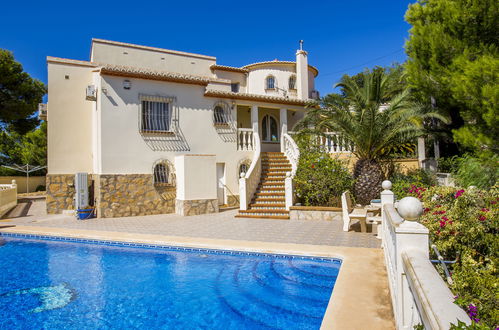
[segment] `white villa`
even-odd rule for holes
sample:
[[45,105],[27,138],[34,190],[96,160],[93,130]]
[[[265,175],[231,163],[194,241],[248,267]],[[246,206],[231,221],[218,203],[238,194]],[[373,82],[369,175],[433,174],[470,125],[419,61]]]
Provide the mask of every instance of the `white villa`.
[[89,61],[83,61],[48,57],[48,101],[46,116],[48,127],[47,212],[58,213],[73,208],[75,173],[88,173],[91,204],[96,207],[98,217],[109,217],[172,213],[187,215],[217,212],[220,205],[235,206],[241,204],[241,211],[245,216],[266,217],[287,217],[284,177],[296,170],[297,148],[288,131],[303,117],[307,100],[318,97],[313,84],[319,70],[308,64],[307,52],[301,49],[296,52],[296,61],[266,61],[247,65],[241,68],[218,65],[215,57],[98,39],[93,39]]

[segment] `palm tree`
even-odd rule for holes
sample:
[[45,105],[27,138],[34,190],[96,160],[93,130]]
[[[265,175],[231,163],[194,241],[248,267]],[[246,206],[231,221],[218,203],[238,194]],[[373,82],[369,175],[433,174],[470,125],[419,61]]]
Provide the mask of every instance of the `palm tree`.
[[413,101],[408,90],[401,81],[400,70],[388,71],[378,68],[371,71],[366,71],[353,77],[346,76],[334,87],[341,87],[341,97],[331,97],[323,99],[320,105],[310,106],[307,114],[298,126],[301,135],[316,134],[322,135],[326,132],[335,132],[340,134],[354,146],[353,153],[358,159],[354,166],[354,194],[358,203],[366,205],[379,195],[383,174],[381,163],[395,149],[402,149],[413,144],[417,137],[423,135],[423,121],[427,118],[438,118],[445,121],[444,117]]

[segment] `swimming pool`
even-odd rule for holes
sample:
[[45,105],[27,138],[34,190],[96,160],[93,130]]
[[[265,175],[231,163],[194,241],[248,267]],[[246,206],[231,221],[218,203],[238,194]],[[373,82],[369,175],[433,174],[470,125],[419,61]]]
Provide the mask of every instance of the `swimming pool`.
[[155,329],[179,328],[183,329],[206,328],[246,329],[267,328],[296,329],[319,329],[341,265],[338,259],[318,258],[213,250],[155,246],[58,238],[35,237],[10,234],[1,236],[0,259],[0,328],[101,329],[146,328]]

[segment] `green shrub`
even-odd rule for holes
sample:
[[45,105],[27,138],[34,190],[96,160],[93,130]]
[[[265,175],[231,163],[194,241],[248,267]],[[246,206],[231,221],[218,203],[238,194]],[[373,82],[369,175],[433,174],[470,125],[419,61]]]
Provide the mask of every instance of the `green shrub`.
[[499,156],[495,154],[484,153],[478,156],[466,155],[459,160],[459,165],[454,177],[457,184],[462,187],[476,186],[481,189],[489,189],[496,184],[499,177]]
[[481,326],[493,328],[499,324],[499,294],[498,265],[499,241],[497,236],[499,215],[499,190],[497,186],[488,191],[435,186],[421,193],[425,209],[420,222],[428,228],[431,241],[435,244],[445,259],[450,261],[458,257],[458,262],[449,266],[452,275],[453,283],[450,287],[456,297],[455,302],[469,313],[471,318]]
[[328,153],[318,150],[302,149],[296,174],[294,180],[296,195],[299,202],[307,206],[339,206],[341,193],[352,188],[353,179],[346,166],[341,160],[331,158]]
[[408,173],[403,173],[399,171],[395,171],[390,178],[390,180],[392,183],[392,189],[397,199],[401,199],[404,197],[411,196],[420,198],[422,191],[436,185],[437,183],[436,177],[434,173],[430,171],[422,169],[415,169],[407,172]]
[[46,186],[44,185],[38,185],[35,190],[36,192],[41,191],[46,191]]
[[460,158],[456,156],[452,156],[452,157],[439,158],[438,161],[438,171],[442,173],[454,173],[458,170],[461,158]]

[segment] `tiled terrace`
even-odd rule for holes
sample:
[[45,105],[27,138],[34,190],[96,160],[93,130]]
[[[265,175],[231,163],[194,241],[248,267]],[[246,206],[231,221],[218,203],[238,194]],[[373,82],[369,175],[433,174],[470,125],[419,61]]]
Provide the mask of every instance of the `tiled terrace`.
[[354,231],[343,232],[340,214],[332,221],[297,221],[235,218],[236,210],[227,211],[215,214],[185,217],[173,214],[116,218],[106,218],[78,221],[73,216],[57,215],[47,215],[44,210],[44,199],[25,199],[17,208],[1,220],[0,225],[6,225],[29,226],[116,232],[206,238],[270,242],[353,247],[380,248],[380,242],[372,232],[361,233],[359,226],[355,224],[352,226]]

